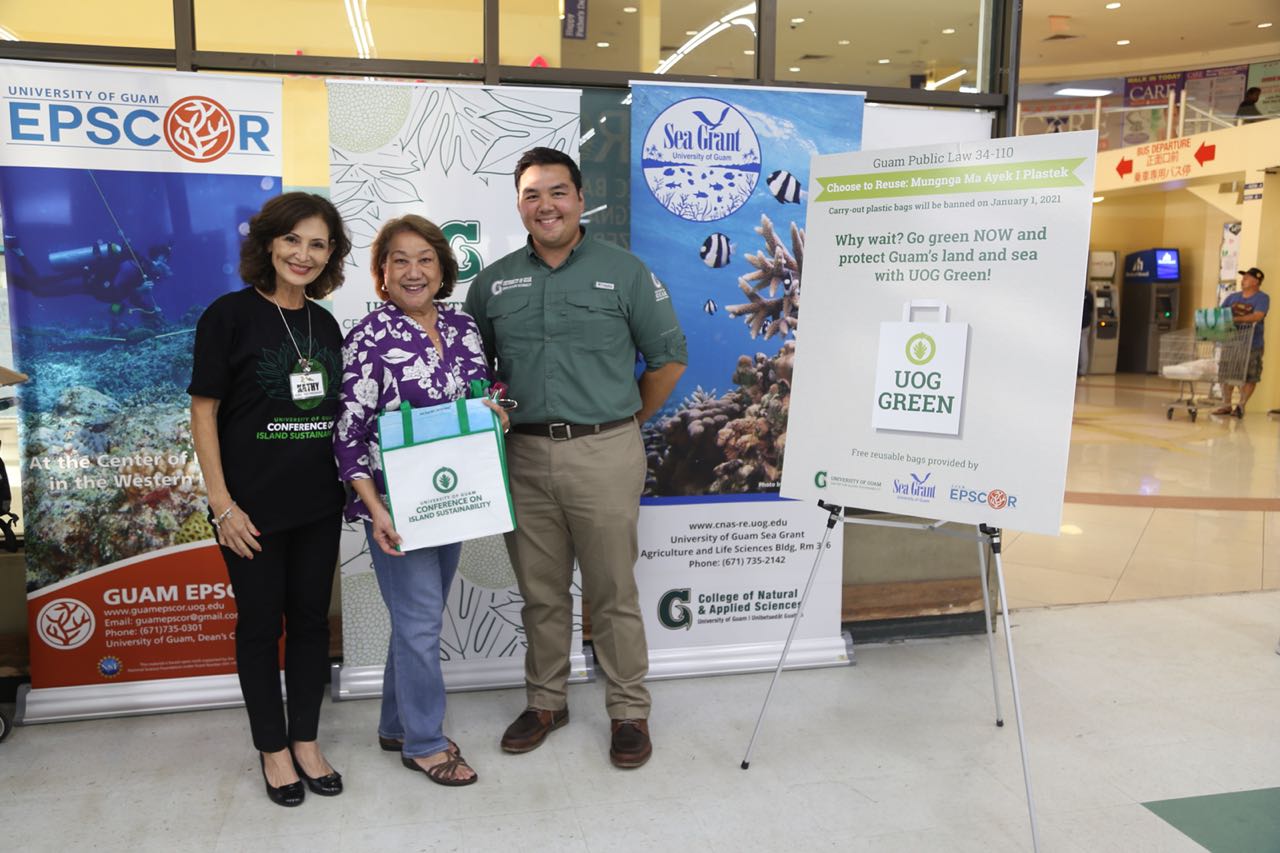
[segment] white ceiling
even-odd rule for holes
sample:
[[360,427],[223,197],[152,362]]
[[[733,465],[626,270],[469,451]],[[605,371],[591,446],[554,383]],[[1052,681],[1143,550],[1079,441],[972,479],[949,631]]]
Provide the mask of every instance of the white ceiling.
[[[1124,0],[1118,10],[1105,10],[1106,0],[1024,0],[1021,62],[1023,82],[1066,81],[1230,64],[1280,58],[1280,3],[1275,0]],[[781,79],[905,86],[909,74],[929,73],[935,80],[963,67],[969,70],[964,79],[943,88],[976,83],[979,32],[982,25],[979,0],[896,0],[890,3],[851,3],[847,0],[778,0],[777,77]],[[750,75],[755,58],[742,52],[752,46],[750,32],[734,26],[682,61],[671,73]],[[661,45],[673,49],[688,40],[687,31],[701,29],[729,11],[747,5],[746,0],[640,0],[661,3]],[[635,0],[592,0],[592,13],[603,26],[611,18],[623,30],[638,17],[614,11],[624,5],[641,5]],[[1275,22],[1269,30],[1256,28],[1263,21]],[[804,17],[804,23],[792,26],[792,17]],[[1129,46],[1116,46],[1119,39],[1130,39]],[[1055,34],[1070,37],[1046,40]],[[1049,17],[1059,18],[1055,29]]]

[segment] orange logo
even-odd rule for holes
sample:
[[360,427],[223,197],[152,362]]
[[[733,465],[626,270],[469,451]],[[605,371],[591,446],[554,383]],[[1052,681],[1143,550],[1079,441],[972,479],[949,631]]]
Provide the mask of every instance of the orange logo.
[[163,128],[165,139],[173,151],[186,160],[200,163],[214,161],[228,152],[234,140],[234,123],[229,111],[213,99],[203,96],[188,96],[173,103],[165,113]]
[[996,489],[988,491],[987,501],[990,507],[997,510],[1004,508],[1008,501],[1008,496],[1004,491]]

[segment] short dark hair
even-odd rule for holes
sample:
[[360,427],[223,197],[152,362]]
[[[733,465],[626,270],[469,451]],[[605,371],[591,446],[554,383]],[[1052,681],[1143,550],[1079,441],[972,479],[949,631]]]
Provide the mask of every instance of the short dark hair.
[[1249,87],[1246,91],[1245,96],[1247,98],[1256,94],[1256,95],[1260,96],[1262,91],[1260,87]]
[[371,272],[376,292],[381,299],[388,300],[388,294],[385,288],[384,266],[389,254],[389,244],[396,235],[411,231],[426,240],[436,254],[443,276],[441,287],[434,299],[443,300],[452,294],[458,275],[458,264],[448,241],[439,227],[429,220],[416,214],[407,214],[384,223],[370,248]]
[[305,295],[313,299],[322,299],[342,285],[345,277],[344,262],[351,249],[351,243],[336,208],[323,196],[301,192],[290,192],[269,199],[248,223],[248,232],[241,245],[239,273],[244,282],[269,295],[275,292],[276,278],[270,255],[271,241],[287,234],[302,220],[318,215],[328,227],[332,254],[319,276],[305,288]]
[[519,192],[521,175],[532,166],[563,165],[568,169],[575,188],[582,191],[582,175],[578,164],[567,154],[561,151],[546,147],[536,147],[526,151],[517,162],[514,173],[515,186]]

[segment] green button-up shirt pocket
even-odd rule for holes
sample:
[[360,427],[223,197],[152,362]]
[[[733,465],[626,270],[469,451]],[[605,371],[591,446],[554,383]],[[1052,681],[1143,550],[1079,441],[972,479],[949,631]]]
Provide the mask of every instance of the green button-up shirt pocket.
[[569,307],[570,330],[574,346],[589,351],[610,350],[623,346],[632,347],[629,325],[616,291],[595,289],[568,293],[565,297]]
[[541,338],[542,319],[538,307],[531,304],[531,288],[521,288],[504,292],[499,296],[490,300],[486,308],[493,330],[498,359],[509,365],[513,359],[528,354]]

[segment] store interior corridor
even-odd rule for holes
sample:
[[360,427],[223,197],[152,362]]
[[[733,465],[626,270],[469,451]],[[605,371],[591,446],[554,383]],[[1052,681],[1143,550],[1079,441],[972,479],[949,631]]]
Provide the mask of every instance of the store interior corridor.
[[[1255,398],[1242,419],[1211,414],[1214,405],[1202,405],[1193,423],[1184,404],[1170,403],[1180,395],[1177,382],[1152,375],[1094,375],[1078,380],[1061,533],[1055,537],[1007,531],[1005,557],[1012,608],[1280,589],[1280,417],[1266,413],[1280,402]],[[1197,392],[1208,393],[1208,386],[1199,382]]]

